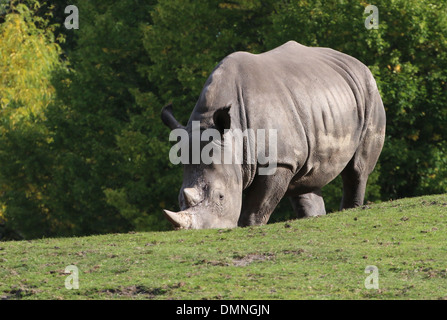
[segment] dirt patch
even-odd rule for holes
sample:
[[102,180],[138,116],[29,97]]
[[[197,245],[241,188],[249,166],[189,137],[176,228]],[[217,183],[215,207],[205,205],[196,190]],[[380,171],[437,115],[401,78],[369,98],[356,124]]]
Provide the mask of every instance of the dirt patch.
[[38,294],[39,293],[43,291],[37,289],[33,287],[20,286],[12,286],[11,290],[5,292],[3,292],[7,294],[5,295],[0,296],[0,300],[19,300],[25,297],[27,297]]
[[436,205],[445,207],[446,205],[447,207],[447,203],[443,202],[442,203],[437,201],[429,201],[431,202],[424,200],[421,203],[422,205],[427,206],[432,206]]
[[301,249],[293,250],[284,250],[282,251],[285,255],[286,254],[300,255],[306,252],[305,250],[300,248]]
[[182,282],[173,285],[154,288],[148,288],[144,286],[135,285],[133,286],[113,288],[100,291],[102,293],[106,293],[107,295],[123,297],[128,298],[132,298],[138,296],[143,296],[147,299],[154,299],[155,297],[167,294],[173,289],[182,287],[186,284]]
[[213,260],[202,259],[194,263],[194,265],[203,265],[220,266],[228,266],[229,264],[223,261],[219,261]]
[[254,253],[244,256],[238,256],[234,257],[233,261],[233,265],[235,266],[239,266],[243,267],[257,261],[263,261],[270,260],[274,259],[274,254],[270,253]]
[[167,290],[162,288],[147,288],[143,286],[131,286],[127,287],[122,287],[104,290],[101,292],[112,295],[116,295],[124,297],[133,297],[138,295],[142,295],[150,297],[149,298],[164,294],[168,291]]

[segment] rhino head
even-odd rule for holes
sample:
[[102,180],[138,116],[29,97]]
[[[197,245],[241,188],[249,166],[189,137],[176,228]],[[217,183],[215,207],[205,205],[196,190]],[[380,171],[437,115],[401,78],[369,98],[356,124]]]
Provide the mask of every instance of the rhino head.
[[[242,204],[242,166],[236,164],[212,163],[204,163],[201,158],[200,163],[193,164],[193,161],[186,161],[183,165],[183,183],[178,196],[180,211],[176,212],[164,210],[166,217],[173,225],[175,229],[233,228],[237,226]],[[185,128],[175,118],[172,111],[172,104],[162,108],[162,120],[171,130],[182,129],[187,133],[190,145],[195,143],[191,129],[191,120]],[[225,137],[224,132],[230,129],[231,123],[229,112],[230,107],[216,111],[213,117],[213,128],[218,130],[223,141]],[[201,152],[204,146],[203,142],[199,142]],[[219,148],[224,148],[222,143]],[[191,160],[191,155],[187,156]]]

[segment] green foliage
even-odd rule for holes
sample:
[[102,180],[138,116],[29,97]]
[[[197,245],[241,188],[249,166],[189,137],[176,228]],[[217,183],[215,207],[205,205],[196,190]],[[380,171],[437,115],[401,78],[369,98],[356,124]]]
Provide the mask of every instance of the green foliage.
[[8,230],[17,230],[30,237],[37,237],[47,233],[52,227],[49,218],[49,212],[44,200],[44,191],[50,178],[48,152],[48,133],[43,123],[45,119],[45,110],[55,94],[55,90],[51,83],[51,76],[54,71],[63,67],[59,57],[61,53],[60,49],[53,36],[53,29],[45,19],[34,15],[34,10],[40,6],[37,2],[31,2],[33,10],[22,4],[12,1],[10,5],[10,12],[6,15],[5,20],[0,26],[0,185],[0,220],[6,220]]
[[151,86],[138,69],[151,63],[142,50],[140,25],[147,23],[147,13],[152,4],[143,5],[132,1],[105,1],[98,3],[79,0],[76,4],[82,13],[80,22],[83,32],[78,35],[77,46],[71,56],[73,71],[65,75],[60,75],[68,85],[59,87],[57,99],[48,110],[48,126],[54,141],[51,146],[57,152],[52,186],[50,192],[55,211],[63,213],[67,220],[75,222],[68,234],[84,234],[125,231],[134,228],[139,229],[143,227],[160,228],[166,222],[154,215],[147,218],[151,223],[146,222],[144,211],[154,212],[159,205],[152,206],[155,199],[146,197],[152,190],[146,186],[151,178],[150,174],[160,169],[150,166],[151,153],[159,153],[159,144],[151,142],[149,137],[157,127],[149,125],[155,119],[153,108],[160,108],[152,94],[140,94],[140,90],[147,90]]
[[186,122],[207,78],[216,65],[227,55],[238,50],[262,51],[263,47],[259,40],[259,28],[266,22],[268,10],[271,6],[264,4],[260,1],[236,1],[229,3],[215,0],[185,1],[177,0],[173,1],[161,0],[152,12],[153,24],[144,28],[144,46],[153,63],[147,70],[148,77],[156,86],[156,94],[165,101],[173,101],[179,120]]
[[[6,16],[5,22],[0,25],[0,107],[2,111],[2,119],[6,118],[13,123],[22,119],[29,120],[33,117],[41,117],[44,110],[50,102],[54,89],[50,82],[51,72],[59,65],[60,48],[54,41],[52,28],[46,24],[45,20],[34,17],[28,7],[22,4],[17,5],[13,6],[17,12],[12,12]],[[37,27],[36,23],[41,25],[41,29]]]
[[[41,2],[26,0],[27,6],[13,1],[7,15],[0,15],[0,219],[4,219],[8,228],[18,231],[26,238],[60,235],[77,235],[134,230],[161,230],[169,227],[161,211],[162,207],[176,210],[178,190],[182,179],[182,168],[169,163],[169,130],[160,122],[160,110],[165,103],[173,101],[175,115],[182,123],[186,123],[207,78],[219,61],[232,52],[242,50],[257,53],[266,51],[293,39],[308,46],[326,46],[350,54],[369,66],[377,81],[387,113],[387,137],[379,164],[368,182],[366,201],[447,192],[447,39],[447,4],[430,1],[378,0],[374,3],[379,9],[379,28],[368,30],[364,27],[366,2],[338,0],[327,1],[195,0],[155,0],[151,1],[113,0],[94,2],[88,0]],[[337,178],[323,190],[328,211],[337,210],[341,198],[341,179]],[[66,4],[76,4],[80,12],[80,30],[67,30],[62,26],[65,16],[63,10]],[[273,221],[293,217],[288,199],[281,202]]]

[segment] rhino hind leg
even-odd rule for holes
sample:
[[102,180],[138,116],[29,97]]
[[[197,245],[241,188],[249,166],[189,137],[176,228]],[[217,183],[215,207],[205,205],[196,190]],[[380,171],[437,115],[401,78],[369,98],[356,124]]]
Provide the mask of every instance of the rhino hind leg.
[[341,173],[343,184],[343,196],[340,207],[340,210],[358,207],[363,205],[368,177],[374,169],[382,149],[384,141],[385,130],[384,127],[378,130],[379,126],[373,130],[368,130],[366,134],[363,142],[359,147],[352,159]]
[[297,216],[297,218],[302,218],[318,216],[325,215],[326,213],[325,206],[321,190],[317,190],[312,192],[296,196],[289,197],[292,205],[293,209]]
[[363,175],[359,175],[351,170],[345,170],[341,174],[343,181],[343,195],[342,200],[340,206],[340,210],[358,207],[363,205],[368,175],[364,174]]
[[363,144],[362,143],[354,156],[345,168],[341,173],[343,184],[343,196],[340,207],[340,210],[358,207],[363,205],[367,182],[369,174],[373,171],[379,157],[383,144],[383,140],[384,132],[379,132],[375,134],[380,138],[378,139],[374,139],[374,132],[368,131]]

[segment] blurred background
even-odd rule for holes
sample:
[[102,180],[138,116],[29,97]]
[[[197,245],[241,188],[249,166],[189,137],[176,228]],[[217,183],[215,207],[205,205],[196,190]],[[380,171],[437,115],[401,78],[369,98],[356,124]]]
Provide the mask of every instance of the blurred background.
[[[207,78],[220,60],[234,51],[264,52],[291,40],[310,46],[330,47],[353,56],[367,65],[375,76],[387,113],[386,142],[377,167],[370,177],[365,200],[372,202],[421,195],[447,192],[447,3],[443,1],[409,0],[376,0],[372,3],[358,0],[302,1],[242,0],[227,1],[207,0],[104,0],[14,1],[0,0],[0,236],[2,240],[85,235],[120,232],[169,230],[170,226],[162,214],[162,208],[178,209],[177,196],[182,180],[182,168],[169,163],[169,131],[160,120],[161,107],[172,100],[177,118],[185,125]],[[342,194],[341,182],[338,178],[323,189],[328,212],[337,210]],[[370,4],[377,6],[379,13],[379,29],[366,29],[364,8]],[[69,4],[79,9],[79,29],[68,29],[63,25],[68,16],[64,11]],[[293,215],[287,198],[283,200],[269,222],[291,219]]]

